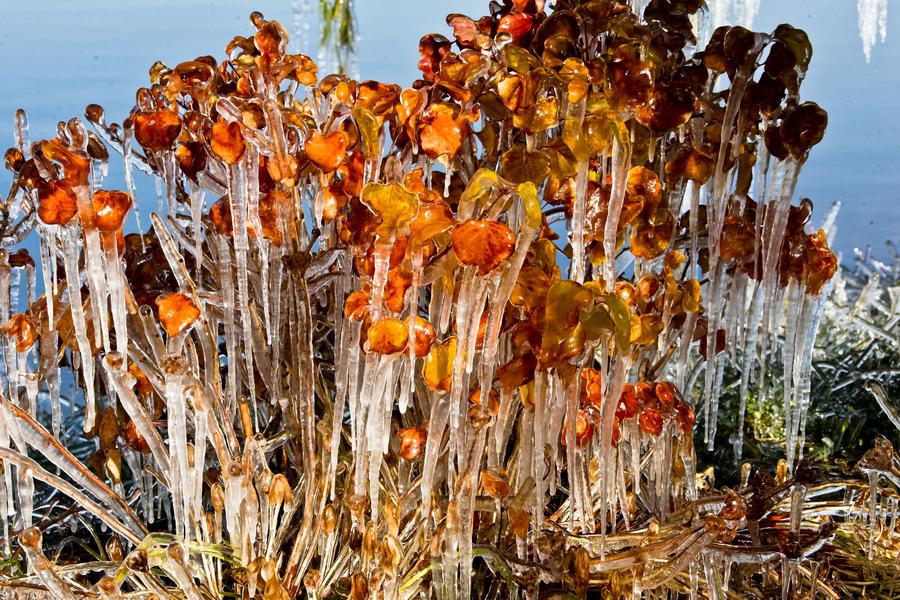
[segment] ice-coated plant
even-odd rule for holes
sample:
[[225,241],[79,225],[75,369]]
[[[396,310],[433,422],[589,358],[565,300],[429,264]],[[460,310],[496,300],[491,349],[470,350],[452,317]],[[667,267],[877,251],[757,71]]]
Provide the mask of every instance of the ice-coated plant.
[[[703,0],[652,0],[640,11],[612,1],[504,0],[479,19],[449,15],[450,36],[427,35],[420,44],[422,78],[408,87],[318,74],[312,59],[288,52],[285,28],[254,12],[252,35],[234,37],[221,60],[206,55],[171,68],[158,62],[122,124],[110,122],[99,104],[60,126],[54,138],[31,143],[24,112],[17,116],[17,145],[5,154],[13,182],[1,214],[0,311],[4,368],[0,398],[0,441],[4,595],[58,598],[502,598],[843,597],[846,593],[890,594],[897,555],[897,466],[886,439],[865,455],[856,472],[818,474],[804,458],[813,344],[837,261],[822,232],[806,231],[813,204],[792,199],[801,167],[826,127],[826,112],[799,94],[813,52],[805,32],[783,24],[770,34],[720,26],[700,50],[694,26]],[[733,488],[717,488],[711,472],[697,465],[693,442],[730,448],[717,430],[720,417],[743,429],[747,396],[763,391],[772,352],[780,354],[785,456],[774,471],[746,466]],[[160,195],[147,232],[124,233],[127,215],[148,205],[134,187],[135,169],[158,178]],[[719,399],[726,363],[740,366],[740,411],[720,415]],[[125,191],[103,185],[111,150],[124,161]],[[877,585],[845,568],[848,563],[884,571]],[[30,236],[40,238],[39,259],[16,247]]]

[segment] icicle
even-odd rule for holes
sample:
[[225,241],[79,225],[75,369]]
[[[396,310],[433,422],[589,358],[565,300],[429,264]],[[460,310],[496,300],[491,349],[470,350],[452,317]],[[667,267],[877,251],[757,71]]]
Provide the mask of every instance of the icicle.
[[379,238],[374,245],[374,273],[371,286],[372,294],[372,298],[370,304],[370,312],[373,322],[379,321],[383,310],[383,305],[382,305],[384,290],[387,280],[391,253],[394,244],[394,240],[391,236],[390,238]]
[[219,277],[222,284],[223,306],[223,316],[226,345],[226,353],[228,357],[227,371],[228,409],[232,413],[237,410],[238,378],[238,356],[236,344],[236,337],[234,311],[234,296],[233,271],[230,246],[226,237],[222,235],[216,235]]
[[885,42],[887,34],[887,20],[888,0],[858,0],[858,23],[859,35],[862,41],[865,58],[867,63],[871,62],[872,49],[879,38],[881,43]]
[[120,367],[125,362],[117,352],[111,352],[103,360],[103,365],[114,388],[119,401],[134,424],[138,432],[147,443],[155,460],[165,474],[170,472],[170,459],[168,450],[155,427],[146,407],[138,399],[133,390],[134,376]]
[[248,253],[249,249],[247,225],[248,200],[244,184],[247,170],[246,165],[238,162],[229,173],[229,194],[231,201],[231,212],[234,235],[235,267],[237,272],[238,308],[241,317],[242,333],[242,353],[247,375],[245,382],[248,388],[248,398],[251,408],[254,430],[258,430],[258,417],[256,405],[255,382],[253,362],[254,346],[253,342],[248,277]]
[[718,263],[711,270],[708,292],[708,319],[706,369],[704,387],[705,409],[705,441],[709,450],[714,448],[717,428],[720,388],[723,371],[724,362],[716,353],[719,313],[721,309],[720,301],[727,293],[726,287],[729,282],[724,263]]
[[[481,365],[480,384],[482,397],[486,398],[492,383],[500,337],[503,315],[528,253],[535,233],[537,224],[528,218],[528,201],[537,201],[536,192],[533,187],[520,186],[519,191],[523,201],[523,211],[526,215],[517,237],[515,250],[510,260],[509,265],[503,273],[490,302],[490,311],[481,354]],[[530,198],[525,198],[533,192],[534,196]]]
[[879,472],[875,469],[868,469],[867,472],[869,483],[869,487],[868,491],[869,497],[869,503],[868,528],[869,534],[867,556],[870,561],[874,559],[875,540],[878,532],[878,529],[876,521],[877,517],[878,491],[878,482]]
[[442,443],[443,434],[449,415],[449,401],[445,393],[440,396],[432,398],[432,410],[429,422],[425,454],[423,463],[421,483],[420,487],[423,505],[431,506],[433,479],[438,457]]
[[261,301],[266,334],[266,342],[271,345],[271,334],[272,326],[271,321],[269,291],[269,242],[264,235],[260,215],[259,203],[260,199],[259,176],[259,155],[257,151],[251,148],[248,152],[246,160],[247,164],[246,176],[248,205],[247,224],[254,230],[257,249],[260,274],[260,284],[262,295]]
[[733,443],[734,447],[735,464],[739,464],[742,458],[744,438],[744,424],[746,416],[747,397],[750,378],[753,368],[753,362],[756,355],[756,348],[759,335],[759,328],[762,315],[762,308],[763,292],[759,285],[755,283],[751,296],[749,316],[745,332],[746,336],[743,346],[740,388],[740,402],[737,426],[736,438]]
[[424,257],[421,252],[413,252],[411,259],[411,278],[408,323],[408,342],[407,354],[408,360],[406,374],[403,380],[399,403],[400,414],[405,414],[410,400],[415,388],[416,364],[415,345],[416,321],[419,311],[418,307]]
[[55,330],[55,323],[54,310],[56,294],[57,295],[55,255],[54,249],[57,238],[55,234],[58,228],[57,226],[48,226],[40,225],[41,232],[40,241],[41,268],[47,306],[47,316],[50,328]]
[[811,385],[812,354],[826,301],[830,296],[835,280],[830,280],[818,297],[805,294],[803,300],[803,317],[798,327],[799,352],[795,348],[794,381],[794,399],[795,412],[792,423],[797,429],[795,437],[798,441],[798,459],[802,459],[805,442],[805,435]]
[[803,304],[798,283],[791,281],[785,293],[785,328],[784,345],[782,353],[783,359],[783,391],[786,449],[786,458],[789,468],[793,468],[795,449],[795,439],[794,434],[796,430],[792,422],[793,415],[792,406],[792,386],[794,381],[793,372],[797,333],[800,328],[798,321],[803,315]]
[[86,405],[83,426],[85,433],[93,428],[96,411],[94,387],[94,366],[92,348],[87,335],[87,327],[80,292],[80,277],[78,264],[79,250],[78,238],[81,234],[72,226],[62,231],[64,247],[64,263],[69,301],[78,349],[80,354],[86,395],[85,401]]
[[578,283],[584,283],[585,277],[585,225],[586,221],[585,217],[589,162],[585,160],[578,163],[575,182],[575,192],[572,221],[572,257],[570,277]]
[[[330,498],[334,500],[335,488],[334,479],[337,467],[337,463],[343,420],[343,416],[348,390],[350,377],[356,380],[357,375],[360,347],[359,341],[361,328],[361,323],[353,323],[348,327],[342,327],[343,336],[349,335],[349,341],[339,347],[338,373],[336,377],[336,385],[334,409],[332,419],[329,468],[327,480],[330,484]],[[355,412],[351,405],[352,423],[356,422]],[[351,437],[355,446],[357,433],[352,432]],[[355,392],[349,396],[355,399]]]
[[192,223],[193,251],[196,263],[195,268],[195,280],[198,282],[202,281],[203,253],[202,248],[202,216],[204,207],[205,189],[192,181],[190,183],[190,196]]
[[626,185],[627,172],[630,164],[632,147],[630,143],[622,144],[615,138],[613,142],[611,171],[612,177],[612,189],[610,195],[609,206],[603,236],[603,243],[605,255],[605,282],[607,291],[612,292],[615,286],[616,276],[616,251],[619,220],[624,201]]
[[[618,402],[603,402],[601,424],[602,428],[600,440],[601,444],[600,469],[602,480],[600,504],[601,558],[605,558],[606,548],[607,516],[610,501],[606,475],[609,474],[610,454],[613,450],[612,438],[615,413]],[[606,381],[605,398],[620,398],[630,364],[629,357],[616,355],[612,371]]]

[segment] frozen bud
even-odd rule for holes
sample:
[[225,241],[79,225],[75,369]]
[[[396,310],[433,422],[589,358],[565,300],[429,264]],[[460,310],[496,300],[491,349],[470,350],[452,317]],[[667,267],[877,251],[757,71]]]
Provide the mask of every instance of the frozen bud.
[[487,468],[481,472],[481,482],[487,493],[492,497],[501,501],[506,499],[510,492],[510,487],[508,479],[504,472],[495,468]]
[[398,431],[399,443],[400,444],[399,453],[400,457],[409,461],[414,460],[422,456],[425,450],[427,439],[427,429],[421,425],[417,427],[405,428]]
[[368,597],[368,583],[364,573],[358,572],[351,577],[350,596],[351,600],[366,600]]
[[185,564],[185,555],[184,550],[180,544],[174,543],[168,546],[166,551],[168,558],[177,563],[181,564]]
[[747,513],[747,506],[745,500],[742,496],[731,491],[727,491],[723,507],[718,513],[720,517],[729,521],[737,521],[743,519]]
[[366,513],[369,507],[369,497],[361,494],[353,494],[346,500],[346,504],[351,513],[354,523],[358,525],[363,522]]
[[104,117],[104,111],[103,107],[97,104],[91,104],[87,105],[85,109],[85,116],[89,122],[97,124],[102,124]]
[[291,500],[292,494],[290,486],[285,476],[279,473],[272,478],[269,491],[269,502],[272,504],[280,504],[289,503]]
[[327,536],[330,535],[336,530],[338,523],[337,515],[333,505],[328,503],[325,508],[322,516],[323,524],[323,528]]
[[119,587],[114,578],[109,576],[104,576],[97,584],[98,589],[104,597],[117,598],[121,597]]
[[379,535],[374,521],[370,521],[367,525],[363,536],[362,547],[362,558],[363,564],[367,564],[375,558]]
[[21,532],[18,537],[19,542],[23,547],[34,550],[40,550],[42,541],[42,535],[39,529],[35,527],[29,527]]
[[18,148],[9,148],[5,154],[5,165],[8,170],[18,172],[24,163],[24,156]]
[[747,487],[750,479],[751,471],[752,467],[750,463],[743,463],[740,468],[741,478],[741,488]]
[[110,559],[115,562],[121,562],[124,556],[124,550],[121,541],[118,536],[114,535],[107,541],[105,548],[106,548],[106,552]]
[[321,582],[321,572],[315,569],[311,569],[304,575],[303,580],[304,586],[308,593],[313,593],[317,589]]
[[778,461],[776,469],[775,480],[779,485],[785,482],[788,474],[788,466],[786,460],[782,458]]
[[136,549],[129,554],[125,561],[125,566],[132,571],[141,572],[147,572],[149,568],[149,558],[146,550],[140,549]]
[[381,559],[380,566],[387,576],[391,578],[396,577],[397,573],[397,568],[402,558],[402,552],[399,541],[396,536],[387,533],[381,541],[380,550]]
[[216,513],[220,513],[224,510],[225,502],[225,495],[222,486],[217,482],[212,485],[210,493],[211,501],[213,508]]

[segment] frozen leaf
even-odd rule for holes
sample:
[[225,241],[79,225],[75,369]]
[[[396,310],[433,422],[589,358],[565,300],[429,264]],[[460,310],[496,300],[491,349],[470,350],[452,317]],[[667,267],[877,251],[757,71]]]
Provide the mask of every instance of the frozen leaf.
[[181,121],[177,112],[172,110],[160,110],[149,112],[140,112],[133,115],[134,132],[136,140],[146,149],[152,151],[159,151],[171,148],[181,130]]
[[200,317],[200,311],[189,296],[183,293],[172,293],[159,296],[156,301],[160,321],[169,337],[175,337],[188,329]]
[[639,416],[639,424],[642,431],[653,436],[658,436],[662,433],[663,425],[663,421],[662,416],[658,410],[652,409],[643,409]]
[[64,180],[40,184],[38,191],[38,215],[42,222],[49,225],[65,225],[74,217],[77,211],[77,200],[70,184]]
[[500,163],[500,173],[506,179],[516,184],[530,182],[537,186],[541,184],[550,171],[550,160],[545,152],[529,150],[521,146],[517,146],[508,150],[502,155]]
[[110,190],[97,190],[93,196],[93,208],[95,215],[95,222],[99,230],[106,233],[116,232],[120,229],[132,205],[131,195],[126,192]]
[[456,155],[462,143],[463,138],[467,133],[467,124],[465,120],[456,116],[454,108],[448,104],[438,103],[429,106],[419,119],[419,139],[422,148],[430,158],[435,159],[445,156],[452,160]]
[[313,130],[306,139],[304,146],[304,150],[309,160],[320,169],[325,172],[332,172],[341,165],[345,158],[349,141],[346,134],[342,131],[336,131],[324,136],[317,131]]
[[665,173],[667,182],[670,186],[684,178],[702,185],[712,177],[715,166],[715,158],[704,149],[683,146],[665,163]]
[[[587,410],[583,409],[578,411],[575,422],[575,437],[577,445],[582,446],[586,445],[593,438],[594,430],[594,425],[591,417],[591,413]],[[567,424],[564,424],[561,435],[561,441],[563,445],[567,445],[568,431]]]
[[240,124],[236,122],[227,122],[221,119],[213,125],[211,133],[210,143],[213,153],[223,160],[227,165],[233,165],[237,163],[244,154],[246,146],[243,136]]
[[[359,130],[365,152],[365,156],[370,159],[377,158],[379,143],[381,124],[375,116],[369,109],[361,107],[354,107],[352,111],[353,116]],[[331,170],[323,167],[318,163],[315,164],[324,170]]]
[[389,237],[395,235],[407,228],[418,212],[418,197],[400,184],[389,184],[369,183],[363,188],[360,199],[380,220],[376,231],[380,236]]
[[345,302],[344,313],[345,317],[351,320],[358,321],[364,320],[368,314],[370,301],[368,292],[361,290],[355,290],[349,294]]
[[373,323],[369,328],[367,333],[368,349],[373,352],[381,354],[390,355],[396,354],[402,351],[406,348],[409,336],[407,323],[402,320],[394,318],[386,318]]
[[481,483],[488,495],[495,499],[503,501],[509,496],[510,490],[510,486],[507,475],[499,469],[493,468],[489,468],[481,471]]
[[416,315],[414,327],[414,353],[417,358],[422,358],[428,355],[436,338],[436,334],[434,328],[429,321]]
[[478,267],[478,275],[484,275],[492,271],[502,264],[513,252],[515,248],[515,236],[508,226],[500,222],[470,219],[458,225],[453,231],[452,238],[453,249],[461,263]]
[[33,319],[27,314],[16,314],[8,321],[0,327],[0,331],[4,336],[14,338],[16,342],[16,350],[23,353],[33,347],[38,338],[39,331]]
[[439,391],[449,392],[451,387],[453,368],[457,350],[457,337],[451,337],[443,342],[434,345],[424,359],[424,364],[422,373],[425,383],[432,389]]
[[453,228],[455,221],[453,213],[449,206],[443,201],[432,203],[424,203],[420,204],[417,214],[410,224],[409,248],[418,249],[434,238],[443,234]]

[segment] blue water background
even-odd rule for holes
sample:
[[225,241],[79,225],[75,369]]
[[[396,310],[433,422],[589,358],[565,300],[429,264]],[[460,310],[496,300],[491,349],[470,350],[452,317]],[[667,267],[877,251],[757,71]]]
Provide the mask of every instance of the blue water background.
[[[283,22],[291,32],[296,28],[291,0],[261,0],[256,2],[167,0],[139,1],[89,0],[6,2],[2,4],[3,25],[0,37],[2,88],[0,95],[0,145],[13,145],[12,124],[16,108],[27,109],[33,139],[53,136],[58,120],[82,115],[85,104],[99,102],[107,109],[108,120],[121,122],[134,103],[134,90],[147,83],[147,68],[158,58],[170,66],[205,53],[221,56],[225,45],[235,34],[251,32],[247,14],[254,9]],[[890,6],[887,43],[874,46],[871,63],[866,63],[857,29],[856,1],[846,0],[764,0],[753,28],[769,31],[783,21],[807,30],[815,47],[811,70],[803,88],[803,98],[818,101],[831,115],[826,139],[812,152],[797,190],[798,197],[809,196],[817,203],[813,222],[818,223],[833,201],[842,201],[836,248],[846,254],[854,247],[872,246],[877,254],[884,254],[885,240],[900,240],[900,110],[897,99],[900,83],[900,5]],[[422,34],[433,31],[448,34],[443,15],[453,11],[478,17],[486,12],[486,0],[430,0],[358,0],[359,68],[362,78],[407,84],[417,77],[417,41]],[[156,206],[156,192],[147,180],[138,180],[144,227],[149,221],[145,210]],[[114,160],[107,186],[123,188],[119,161]],[[0,174],[0,184],[9,178]]]

